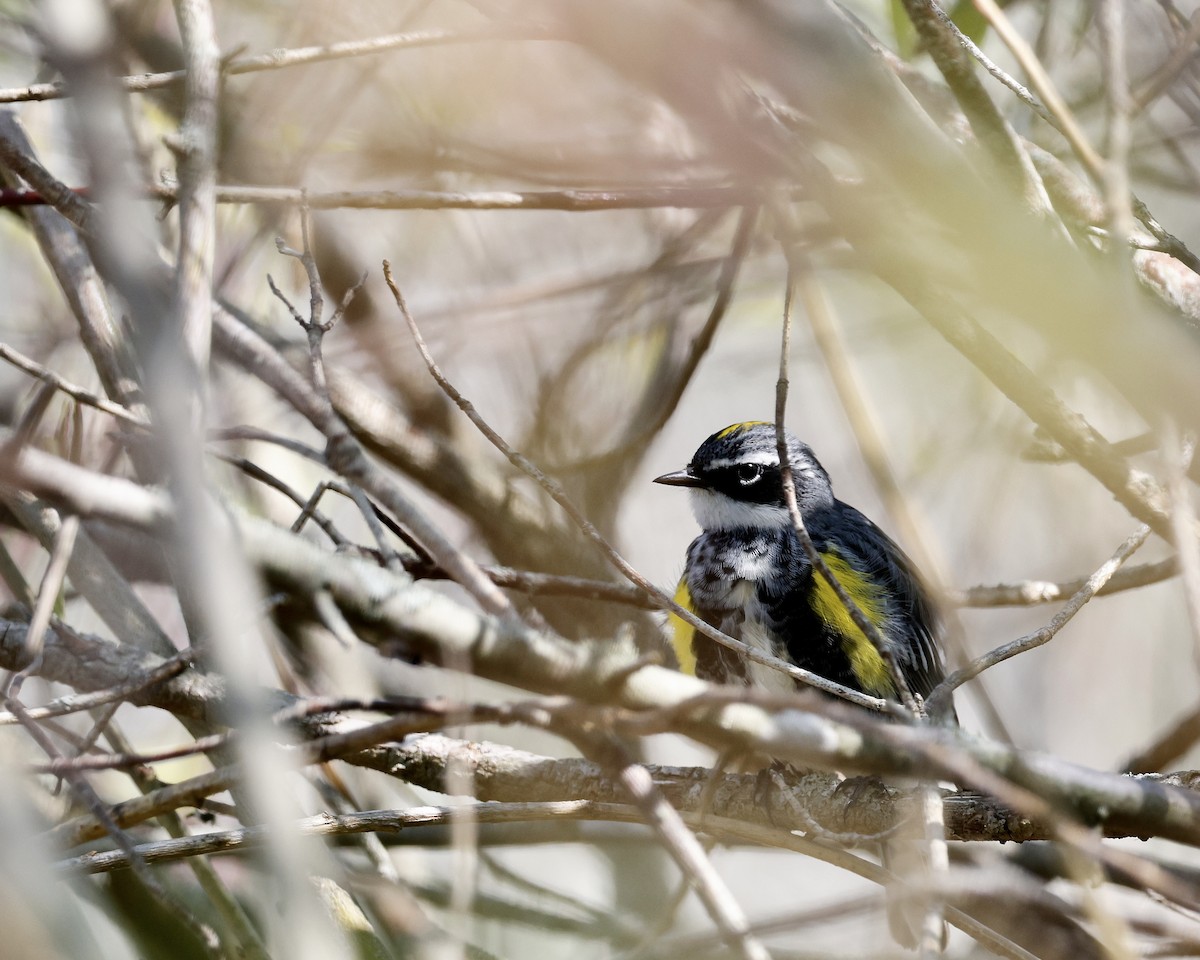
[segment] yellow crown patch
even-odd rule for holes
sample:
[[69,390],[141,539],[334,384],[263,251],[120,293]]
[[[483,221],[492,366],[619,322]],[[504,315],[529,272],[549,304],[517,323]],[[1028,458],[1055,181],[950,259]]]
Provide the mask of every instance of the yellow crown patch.
[[725,439],[736,434],[758,426],[771,426],[771,422],[759,420],[760,421],[747,421],[735,423],[725,428],[716,434],[716,439]]

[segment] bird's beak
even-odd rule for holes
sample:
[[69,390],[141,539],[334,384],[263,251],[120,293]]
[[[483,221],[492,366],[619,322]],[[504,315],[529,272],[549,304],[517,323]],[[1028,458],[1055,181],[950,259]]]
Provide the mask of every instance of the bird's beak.
[[652,482],[667,485],[698,488],[704,486],[704,483],[686,470],[681,470],[662,475],[654,479]]

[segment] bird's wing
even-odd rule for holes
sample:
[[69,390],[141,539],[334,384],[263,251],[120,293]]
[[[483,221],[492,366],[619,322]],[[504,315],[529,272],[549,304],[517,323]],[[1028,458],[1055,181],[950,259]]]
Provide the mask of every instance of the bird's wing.
[[938,640],[939,623],[935,608],[911,561],[901,548],[874,523],[853,507],[839,502],[839,515],[837,527],[837,545],[843,552],[851,555],[882,587],[891,611],[889,629],[908,683],[914,692],[926,698],[945,676]]

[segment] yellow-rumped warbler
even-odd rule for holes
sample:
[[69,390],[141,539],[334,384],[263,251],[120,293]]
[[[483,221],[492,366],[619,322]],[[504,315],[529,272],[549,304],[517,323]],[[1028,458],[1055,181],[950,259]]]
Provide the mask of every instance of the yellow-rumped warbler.
[[[859,691],[882,698],[899,699],[884,657],[856,624],[834,589],[815,571],[796,534],[784,497],[774,424],[756,421],[735,424],[712,435],[700,446],[685,469],[658,477],[654,482],[690,488],[693,512],[703,531],[690,545],[675,601],[715,627],[751,647]],[[911,692],[926,698],[944,676],[935,611],[912,565],[900,547],[862,513],[834,497],[829,477],[808,446],[789,433],[786,439],[796,498],[806,529],[828,568],[890,647]],[[714,682],[746,685],[781,692],[795,690],[795,681],[781,671],[754,662],[698,633],[683,620],[672,615],[673,642],[682,669]],[[914,944],[914,920],[902,909],[889,907],[889,921],[898,941]],[[956,723],[952,705],[937,720]]]
[[[735,424],[707,438],[684,470],[657,477],[655,483],[688,487],[702,533],[690,545],[676,600],[702,619],[756,649],[869,695],[897,698],[884,658],[858,627],[832,587],[812,567],[795,532],[785,503],[773,424],[757,421]],[[832,573],[890,646],[912,692],[926,697],[944,676],[934,610],[909,560],[900,547],[862,513],[834,497],[829,477],[807,445],[788,433],[787,442],[797,502],[810,537]],[[676,651],[683,669],[706,679],[785,691],[795,689],[791,677],[770,667],[753,663],[698,633],[677,617],[672,622]]]

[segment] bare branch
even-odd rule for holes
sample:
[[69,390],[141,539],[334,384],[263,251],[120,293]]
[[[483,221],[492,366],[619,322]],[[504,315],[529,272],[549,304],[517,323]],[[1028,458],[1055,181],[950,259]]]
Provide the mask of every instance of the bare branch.
[[1048,206],[1045,192],[1019,139],[997,108],[974,71],[968,52],[961,47],[959,41],[961,34],[947,25],[949,19],[934,0],[903,0],[904,9],[968,119],[977,138],[991,153],[1003,175],[1009,177],[1034,208]]
[[219,74],[219,53],[212,10],[207,0],[176,0],[175,9],[185,52],[185,113],[174,146],[179,157],[179,204],[180,238],[175,275],[174,304],[190,359],[199,371],[206,370],[211,347],[212,279],[215,242],[215,211]]
[[[39,587],[34,608],[24,642],[23,663],[21,670],[9,677],[5,685],[3,694],[6,699],[19,697],[21,685],[28,676],[35,672],[41,660],[45,634],[58,599],[72,554],[79,529],[79,517],[73,516],[65,519],[57,532],[48,563]],[[24,713],[18,719],[25,723],[29,718]]]
[[[187,652],[165,661],[159,666],[130,678],[112,687],[87,694],[72,694],[38,707],[25,707],[25,714],[28,719],[35,721],[72,714],[116,702],[125,701],[155,685],[174,678],[192,666],[192,654]],[[0,726],[21,722],[14,714],[0,712]]]
[[1136,114],[1147,110],[1154,102],[1178,77],[1181,72],[1195,56],[1195,47],[1200,38],[1200,11],[1196,11],[1192,15],[1187,27],[1177,38],[1175,48],[1167,59],[1132,97],[1132,111]]
[[[975,586],[959,591],[949,591],[949,599],[953,602],[968,607],[1022,606],[1053,602],[1069,598],[1085,586],[1089,578],[1081,577],[1073,580],[1059,582],[1032,580],[1004,584]],[[1178,563],[1173,556],[1165,560],[1122,568],[1114,573],[1107,583],[1096,593],[1099,597],[1160,582],[1178,574]]]
[[322,403],[309,386],[266,341],[222,309],[214,314],[214,336],[219,346],[279,393],[327,437],[327,459],[331,466],[376,499],[401,523],[410,529],[452,577],[467,588],[486,609],[509,615],[512,605],[484,576],[475,562],[460,550],[405,497],[390,477],[368,460],[361,447],[326,400]]
[[92,359],[109,399],[128,408],[137,416],[145,417],[145,409],[141,402],[131,352],[123,341],[119,325],[110,308],[106,291],[82,239],[72,225],[77,223],[86,234],[92,229],[92,208],[52,176],[38,160],[17,116],[11,110],[0,110],[0,163],[19,175],[53,203],[56,212],[34,208],[24,210],[40,248],[78,322],[82,341]]
[[114,403],[66,380],[56,373],[18,352],[7,344],[0,343],[0,358],[32,376],[41,380],[80,403],[94,408],[133,426],[145,427],[149,424],[143,418],[124,407]]
[[976,6],[1019,63],[1047,109],[1056,119],[1056,125],[1095,181],[1100,182],[1104,179],[1104,161],[1093,147],[1034,52],[993,0],[976,0]]
[[[229,77],[362,56],[375,55],[393,50],[447,44],[481,42],[495,40],[549,39],[534,28],[515,29],[501,27],[469,31],[424,31],[382,36],[368,39],[291,49],[280,49],[254,57],[236,58],[223,64],[221,72]],[[69,85],[61,83],[42,83],[23,88],[0,90],[0,103],[51,100],[71,96]],[[183,84],[187,78],[186,69],[121,78],[121,86],[127,92],[140,93]]]
[[1018,639],[987,653],[943,680],[930,696],[930,704],[945,702],[955,689],[990,667],[1049,642],[1104,585],[1127,558],[1143,544],[1150,533],[1149,526],[1142,525],[1124,541],[1110,559],[1095,571],[1048,624]]

